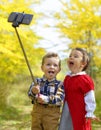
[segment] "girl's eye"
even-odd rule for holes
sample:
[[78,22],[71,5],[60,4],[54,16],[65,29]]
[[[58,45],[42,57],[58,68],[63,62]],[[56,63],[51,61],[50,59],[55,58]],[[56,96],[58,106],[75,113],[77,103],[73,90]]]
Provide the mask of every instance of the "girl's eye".
[[74,57],[74,58],[78,58],[80,56],[76,55],[71,56],[70,54],[69,58]]
[[78,58],[78,56],[76,55],[73,57]]
[[71,56],[70,54],[69,58],[73,57]]

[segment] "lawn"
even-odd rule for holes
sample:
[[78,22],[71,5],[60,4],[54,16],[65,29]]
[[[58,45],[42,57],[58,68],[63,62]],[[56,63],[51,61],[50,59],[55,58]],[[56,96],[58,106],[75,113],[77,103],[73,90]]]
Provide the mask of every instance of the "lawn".
[[[30,81],[26,81],[25,83],[17,84],[13,84],[12,87],[10,86],[12,89],[11,88],[11,93],[8,98],[8,106],[5,106],[1,112],[0,110],[0,130],[30,130],[31,128],[31,116],[30,114],[32,109],[32,105],[30,100],[27,95],[28,89],[30,87],[28,87],[30,83]],[[95,113],[97,116],[101,117],[101,88],[99,87],[96,91],[96,95],[97,107]],[[93,130],[101,130],[101,122],[95,123],[97,122],[93,122],[92,124]]]

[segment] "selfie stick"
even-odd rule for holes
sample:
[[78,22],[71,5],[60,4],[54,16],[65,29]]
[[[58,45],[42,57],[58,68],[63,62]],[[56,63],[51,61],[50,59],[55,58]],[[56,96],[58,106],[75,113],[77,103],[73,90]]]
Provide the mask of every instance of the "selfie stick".
[[22,43],[18,32],[15,26],[15,29],[19,42],[24,55],[26,63],[30,72],[30,74],[35,85],[37,84],[32,72],[31,68],[26,55],[24,48]]
[[8,22],[13,22],[12,26],[15,28],[15,31],[17,35],[21,48],[25,58],[26,63],[30,72],[31,77],[34,83],[34,85],[38,85],[37,84],[36,80],[32,72],[30,65],[28,61],[27,56],[24,49],[23,45],[18,32],[16,27],[19,27],[19,24],[22,24],[20,23],[25,24],[29,24],[33,16],[33,15],[21,13],[12,12],[9,17],[8,20]]

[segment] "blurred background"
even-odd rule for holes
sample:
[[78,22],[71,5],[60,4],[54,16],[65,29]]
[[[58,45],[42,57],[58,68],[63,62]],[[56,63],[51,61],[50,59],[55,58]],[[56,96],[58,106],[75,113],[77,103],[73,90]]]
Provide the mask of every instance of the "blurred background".
[[[13,26],[11,22],[8,22],[8,18],[11,12],[18,12],[22,13],[23,12],[27,14],[32,14],[33,18],[30,25],[21,24],[17,29],[24,47],[31,69],[35,77],[40,77],[43,75],[40,68],[41,64],[41,60],[43,56],[46,52],[53,51],[58,53],[61,59],[62,63],[62,70],[58,75],[58,79],[63,80],[68,70],[66,62],[69,54],[70,50],[75,47],[80,47],[85,48],[88,52],[91,58],[91,62],[87,72],[93,79],[95,84],[95,91],[97,106],[95,113],[97,116],[101,118],[101,86],[100,88],[101,82],[101,0],[57,0],[0,0],[0,130],[29,130],[31,125],[31,117],[30,112],[31,114],[32,105],[30,100],[27,94],[29,87],[32,82],[32,79],[24,58],[16,33]],[[98,122],[93,122],[93,130],[101,130],[101,122],[97,123]]]

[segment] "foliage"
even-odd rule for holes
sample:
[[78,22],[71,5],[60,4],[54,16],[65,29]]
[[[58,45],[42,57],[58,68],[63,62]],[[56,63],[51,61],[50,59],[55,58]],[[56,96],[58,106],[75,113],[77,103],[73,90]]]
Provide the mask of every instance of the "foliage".
[[[0,6],[1,14],[0,12],[1,17],[0,22],[0,33],[1,31],[0,40],[0,69],[1,75],[0,73],[0,78],[2,82],[12,82],[16,76],[23,74],[23,75],[28,74],[28,69],[26,65],[24,57],[18,41],[16,33],[10,23],[7,22],[8,16],[9,16],[11,12],[21,12],[25,11],[25,13],[33,14],[34,13],[32,9],[31,11],[30,5],[33,3],[31,1],[19,0],[16,3],[16,0],[8,2],[7,0],[1,0],[0,3],[1,3]],[[20,25],[20,27],[18,30],[18,32],[20,36],[24,47],[25,47],[25,51],[27,54],[29,62],[33,65],[32,66],[37,67],[39,66],[35,64],[41,59],[41,56],[44,52],[44,50],[40,49],[36,49],[34,48],[34,44],[38,41],[38,37],[35,34],[31,28],[32,25],[35,24],[35,21],[37,17],[37,15],[35,14],[30,26]],[[35,70],[34,67],[33,70]]]
[[[0,103],[2,107],[6,107],[4,106],[8,104],[7,103],[8,95],[10,94],[11,88],[8,87],[8,84],[18,81],[19,81],[22,76],[25,77],[30,76],[30,74],[28,68],[26,64],[25,59],[20,46],[15,30],[13,29],[16,29],[12,27],[12,23],[8,22],[8,18],[11,12],[24,12],[27,14],[33,14],[34,16],[29,26],[24,25],[20,25],[19,28],[17,28],[19,34],[23,45],[30,65],[32,70],[36,76],[39,74],[40,76],[40,64],[37,63],[41,62],[41,55],[42,55],[46,52],[42,49],[38,48],[38,49],[34,47],[40,37],[36,36],[36,35],[33,30],[32,25],[36,23],[36,20],[38,16],[32,9],[31,6],[33,3],[33,1],[31,0],[30,1],[24,0],[1,0],[0,3]],[[34,2],[39,2],[37,1],[36,1]]]
[[101,36],[101,16],[100,17],[101,2],[98,0],[95,1],[91,0],[87,1],[83,0],[82,1],[78,0],[72,0],[68,2],[63,0],[61,0],[63,5],[63,11],[61,14],[57,14],[55,15],[59,20],[60,18],[58,26],[63,34],[68,38],[71,39],[71,44],[69,44],[68,48],[71,49],[69,48],[79,47],[87,49],[88,52],[91,57],[91,62],[92,60],[89,70],[90,68],[90,73],[92,70],[94,74],[92,75],[94,78],[98,76],[98,71],[100,76],[101,74],[101,42],[100,44]]

